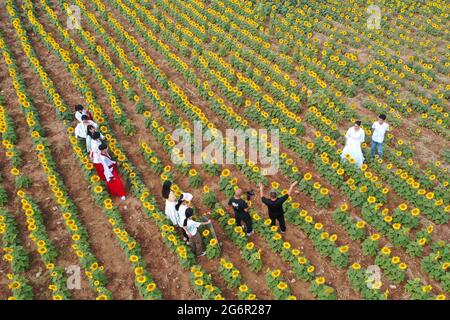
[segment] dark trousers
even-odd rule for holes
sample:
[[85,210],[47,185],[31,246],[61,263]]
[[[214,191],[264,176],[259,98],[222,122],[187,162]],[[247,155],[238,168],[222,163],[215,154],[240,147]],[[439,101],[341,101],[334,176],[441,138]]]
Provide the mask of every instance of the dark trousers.
[[198,256],[202,254],[205,249],[204,246],[202,238],[198,230],[197,233],[193,236],[189,238],[189,244],[194,254]]
[[235,216],[236,220],[236,223],[238,226],[242,226],[242,220],[245,224],[246,233],[250,233],[253,231],[252,224],[252,220],[250,214],[246,213],[244,214],[239,214]]
[[278,220],[280,228],[281,231],[284,232],[286,231],[286,226],[285,221],[284,214],[274,215],[270,215],[269,213],[269,217],[271,220],[271,225],[274,226],[276,225],[276,220]]
[[185,229],[180,227],[181,230],[184,237],[184,238],[189,239],[188,235],[185,230]]

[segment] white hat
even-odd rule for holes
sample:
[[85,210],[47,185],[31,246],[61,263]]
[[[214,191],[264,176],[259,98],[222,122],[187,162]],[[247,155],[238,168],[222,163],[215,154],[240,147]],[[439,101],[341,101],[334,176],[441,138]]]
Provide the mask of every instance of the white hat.
[[183,201],[191,201],[193,199],[193,195],[189,193],[182,193],[182,197]]

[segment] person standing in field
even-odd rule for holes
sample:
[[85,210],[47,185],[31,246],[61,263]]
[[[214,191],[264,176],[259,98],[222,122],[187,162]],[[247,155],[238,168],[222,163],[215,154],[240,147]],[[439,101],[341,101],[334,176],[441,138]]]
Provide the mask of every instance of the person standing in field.
[[382,114],[380,114],[377,121],[374,122],[372,126],[373,131],[372,135],[371,154],[372,157],[375,157],[376,152],[380,158],[382,158],[383,152],[383,144],[386,132],[389,131],[389,125],[385,122],[386,118],[386,115]]
[[88,116],[84,115],[82,115],[81,118],[82,121],[76,125],[74,132],[75,136],[79,139],[86,139],[88,131],[88,127],[89,125],[93,126],[95,130],[99,127],[98,126],[94,121],[88,119]]
[[96,131],[94,127],[92,125],[88,125],[87,128],[86,145],[87,153],[90,154],[91,154],[92,149],[92,145],[94,141],[97,141],[98,146],[99,145],[101,144],[101,140],[104,140],[105,138],[103,135]]
[[353,159],[356,164],[360,169],[363,164],[364,158],[362,151],[361,146],[365,139],[365,134],[364,130],[360,127],[361,125],[361,121],[355,121],[354,126],[349,128],[345,136],[346,142],[343,150],[341,156],[342,159]]
[[193,198],[193,195],[189,193],[182,193],[179,198],[175,205],[175,211],[174,224],[179,226],[181,228],[184,238],[186,242],[189,238],[186,232],[183,227],[184,220],[186,217],[186,210],[191,207],[191,202]]
[[81,124],[82,120],[82,116],[85,115],[88,117],[88,120],[93,120],[92,113],[91,115],[90,111],[86,110],[82,105],[79,104],[75,106],[75,111],[76,109],[75,116],[76,120],[80,122]]
[[242,226],[242,220],[245,224],[245,228],[248,237],[253,234],[252,220],[249,212],[249,207],[246,201],[241,198],[243,194],[242,189],[238,188],[233,196],[228,200],[228,205],[232,207],[235,215],[236,223],[238,226]]
[[176,199],[176,195],[174,193],[171,189],[172,185],[171,181],[166,180],[163,184],[162,189],[162,196],[165,200],[165,214],[167,218],[171,221],[173,225],[177,225],[176,220],[176,211],[175,206],[177,203]]
[[[99,147],[102,143],[101,139],[102,139],[103,136],[98,132],[94,132],[91,136],[90,141],[90,151],[89,155],[92,162],[97,173],[101,180],[106,181],[106,178],[104,174],[104,169],[100,159],[100,152]],[[88,133],[88,137],[90,136]]]
[[288,199],[292,192],[294,187],[299,183],[296,181],[290,185],[287,194],[280,197],[277,196],[277,191],[273,189],[269,192],[269,198],[264,197],[264,188],[262,183],[259,184],[260,192],[260,196],[263,203],[267,206],[269,218],[271,219],[271,225],[274,226],[276,225],[276,221],[278,220],[280,228],[281,233],[284,233],[286,230],[285,218],[284,217],[283,203]]
[[108,152],[108,146],[103,143],[97,148],[100,150],[100,156],[99,154],[100,161],[103,167],[103,173],[106,179],[107,185],[108,190],[111,196],[120,196],[121,200],[125,200],[126,196],[125,191],[118,172],[117,166],[117,162],[112,160]]
[[211,223],[211,220],[209,219],[205,222],[197,222],[192,219],[194,213],[192,208],[187,208],[185,211],[185,217],[183,223],[183,227],[189,239],[189,244],[193,251],[196,256],[204,256],[206,253],[204,244],[202,238],[198,229],[201,225],[206,225]]

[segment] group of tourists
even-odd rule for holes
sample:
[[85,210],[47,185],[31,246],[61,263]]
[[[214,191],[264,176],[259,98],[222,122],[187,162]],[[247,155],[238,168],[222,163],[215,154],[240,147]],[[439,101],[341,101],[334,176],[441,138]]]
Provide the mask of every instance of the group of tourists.
[[75,108],[75,117],[78,122],[74,130],[74,133],[77,139],[84,142],[86,147],[86,151],[99,177],[103,181],[105,181],[109,192],[111,196],[119,196],[122,200],[126,200],[126,194],[118,172],[117,162],[113,160],[108,152],[108,146],[105,141],[105,137],[98,131],[98,124],[93,121],[92,114],[81,105],[77,105]]
[[[177,198],[171,188],[173,184],[169,181],[165,181],[162,188],[162,196],[165,200],[165,213],[167,218],[171,221],[174,226],[178,228],[183,235],[185,241],[189,243],[193,251],[197,256],[201,256],[205,255],[205,247],[198,229],[202,225],[207,225],[211,223],[210,219],[203,222],[197,222],[193,220],[194,212],[192,205],[193,194],[187,193],[183,193]],[[278,220],[281,233],[286,232],[286,226],[284,216],[283,203],[288,199],[298,182],[293,182],[290,186],[286,194],[282,196],[278,196],[277,191],[273,189],[269,192],[269,196],[265,198],[263,185],[260,183],[260,195],[262,203],[266,205],[268,209],[268,214],[271,221],[271,225],[275,225]],[[252,219],[249,210],[251,203],[249,198],[245,194],[241,188],[238,188],[228,202],[228,204],[233,211],[235,220],[237,225],[243,227],[247,236],[253,235]],[[211,214],[208,211],[207,215]]]
[[179,228],[184,237],[184,241],[187,241],[191,247],[194,253],[198,256],[204,256],[206,253],[204,244],[199,231],[199,226],[210,224],[212,220],[208,220],[204,222],[197,222],[193,220],[194,212],[192,205],[193,194],[188,193],[183,193],[177,198],[173,191],[171,190],[172,182],[168,181],[164,181],[162,188],[162,196],[165,200],[165,214],[175,227]]
[[[109,192],[111,196],[119,196],[122,200],[126,200],[126,194],[117,169],[117,162],[112,159],[108,152],[108,146],[105,141],[105,137],[98,131],[98,125],[93,120],[92,114],[81,105],[76,105],[75,117],[78,122],[74,130],[76,138],[83,141],[86,147],[86,151],[95,168],[100,179],[105,181]],[[182,193],[178,198],[171,189],[172,185],[171,181],[164,181],[162,189],[162,196],[165,200],[165,214],[174,226],[178,228],[183,235],[185,241],[189,243],[194,253],[198,256],[206,255],[205,248],[199,230],[200,225],[207,225],[211,223],[210,218],[203,222],[198,222],[193,219],[194,211],[192,204],[193,195],[189,193]],[[291,184],[286,194],[279,196],[275,189],[270,190],[267,198],[264,194],[264,188],[262,184],[259,185],[259,195],[262,203],[267,207],[272,227],[278,222],[281,234],[286,231],[286,226],[283,207],[284,202],[288,199],[297,183],[297,181]],[[253,193],[245,192],[238,187],[228,202],[229,207],[233,210],[236,224],[242,227],[248,237],[254,233],[252,219],[249,209],[251,205],[250,197]],[[355,121],[354,126],[348,129],[345,136],[346,142],[341,157],[345,159],[352,158],[358,167],[363,166],[364,158],[360,145],[365,141],[365,133],[361,126],[361,121]],[[372,124],[373,131],[372,138],[371,154],[374,158],[376,153],[382,158],[382,148],[385,135],[390,126],[385,122],[386,118],[385,114],[380,114],[377,121]]]

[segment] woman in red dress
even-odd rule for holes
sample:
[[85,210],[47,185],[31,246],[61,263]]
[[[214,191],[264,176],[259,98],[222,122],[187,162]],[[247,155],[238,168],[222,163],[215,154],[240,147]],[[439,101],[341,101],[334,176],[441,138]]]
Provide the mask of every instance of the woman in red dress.
[[108,146],[103,142],[98,148],[100,152],[100,161],[103,166],[103,170],[107,183],[106,183],[111,196],[120,196],[122,200],[126,199],[125,192],[124,188],[120,179],[117,167],[117,162],[112,160],[108,153]]
[[106,178],[104,174],[104,169],[101,161],[100,160],[100,153],[99,147],[102,143],[102,136],[99,132],[94,132],[91,139],[90,140],[90,158],[96,170],[98,175],[102,181],[106,181]]

